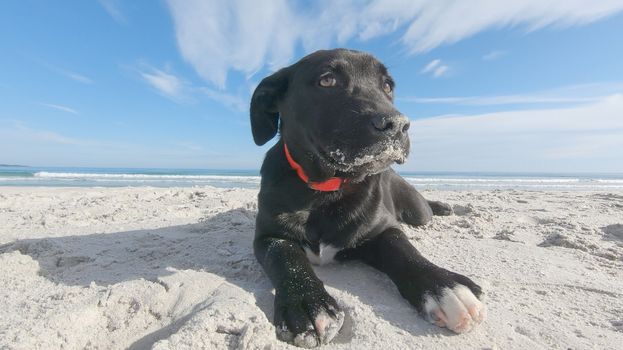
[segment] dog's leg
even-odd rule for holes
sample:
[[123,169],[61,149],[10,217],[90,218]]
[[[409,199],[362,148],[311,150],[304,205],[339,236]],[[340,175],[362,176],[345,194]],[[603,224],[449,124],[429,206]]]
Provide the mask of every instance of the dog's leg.
[[392,228],[385,231],[352,251],[350,257],[359,259],[387,274],[397,286],[400,292],[428,321],[441,327],[446,327],[455,332],[460,333],[468,331],[474,326],[482,322],[486,316],[486,310],[484,305],[479,299],[482,293],[481,288],[468,278],[439,267],[424,258],[408,240],[405,234],[400,229]]
[[449,204],[437,201],[427,201],[414,187],[401,177],[395,173],[389,173],[391,184],[392,197],[394,201],[395,207],[397,209],[398,219],[410,225],[415,226],[423,225],[427,223],[431,220],[432,215],[443,216],[451,215],[453,212],[452,208]]
[[431,219],[434,212],[424,197],[401,177],[395,175],[392,182],[392,195],[398,219],[403,222],[413,226],[419,226],[428,223]]
[[429,201],[431,200],[427,201],[427,202],[433,212],[433,215],[442,216],[448,216],[453,214],[453,210],[451,206],[447,203],[442,202],[438,201]]
[[255,255],[275,287],[274,322],[279,339],[293,343],[298,346],[307,348],[314,347],[330,342],[341,328],[344,320],[344,315],[333,298],[326,291],[323,284],[316,276],[308,260],[300,246],[288,240],[264,236],[254,240]]

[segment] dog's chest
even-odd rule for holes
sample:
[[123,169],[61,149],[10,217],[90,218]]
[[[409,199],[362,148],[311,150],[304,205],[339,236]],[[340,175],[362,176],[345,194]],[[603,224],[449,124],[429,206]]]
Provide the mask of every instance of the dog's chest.
[[329,244],[321,243],[319,245],[319,250],[316,254],[310,247],[305,247],[305,252],[308,259],[312,264],[319,265],[324,265],[329,263],[333,261],[335,256],[340,250],[340,249],[333,246]]
[[[278,216],[279,223],[290,232],[295,234],[302,238],[307,243],[304,247],[306,255],[311,263],[318,265],[323,265],[332,262],[335,256],[341,249],[335,246],[331,241],[333,230],[325,230],[318,226],[323,226],[316,220],[310,225],[307,224],[310,217],[310,211],[305,210],[301,210],[290,213],[283,213]],[[334,221],[329,217],[324,215],[323,220],[325,224]],[[325,235],[321,232],[325,231]]]

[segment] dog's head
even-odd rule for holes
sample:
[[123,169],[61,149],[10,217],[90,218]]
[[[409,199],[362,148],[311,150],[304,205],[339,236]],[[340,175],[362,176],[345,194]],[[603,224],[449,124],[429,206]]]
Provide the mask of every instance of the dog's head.
[[369,54],[345,49],[336,49],[312,53],[291,66],[282,69],[262,80],[254,92],[251,103],[251,125],[255,143],[261,145],[272,139],[280,128],[282,138],[297,160],[308,173],[311,179],[318,180],[336,175],[357,179],[385,170],[394,162],[403,163],[409,152],[408,130],[410,121],[393,106],[394,83],[385,66]]

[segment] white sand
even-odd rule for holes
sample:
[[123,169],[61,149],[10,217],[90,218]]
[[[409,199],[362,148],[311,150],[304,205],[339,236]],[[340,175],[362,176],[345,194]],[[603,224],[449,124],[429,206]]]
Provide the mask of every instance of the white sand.
[[[0,188],[0,349],[191,349],[275,349],[289,347],[276,340],[271,322],[273,297],[270,285],[251,251],[257,192],[253,190],[201,188],[177,189],[134,188],[121,189],[99,188]],[[477,349],[481,348],[518,349],[621,349],[623,335],[623,193],[495,191],[424,191],[424,196],[454,204],[457,215],[437,218],[424,228],[404,228],[414,244],[432,261],[473,278],[487,290],[488,320],[469,334],[455,335],[426,323],[400,295],[387,277],[357,262],[315,268],[328,290],[349,315],[342,332],[329,348],[344,349]]]

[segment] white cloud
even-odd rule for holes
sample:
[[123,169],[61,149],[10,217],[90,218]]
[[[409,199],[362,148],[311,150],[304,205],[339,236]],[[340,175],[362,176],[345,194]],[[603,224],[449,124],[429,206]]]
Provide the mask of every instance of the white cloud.
[[566,86],[534,93],[524,94],[497,95],[483,96],[462,96],[430,97],[416,96],[398,97],[397,100],[427,104],[444,104],[459,105],[486,106],[519,104],[572,104],[596,102],[603,100],[606,96],[621,93],[623,92],[623,82],[611,82],[607,83],[596,83]]
[[233,110],[241,112],[247,112],[249,108],[249,98],[227,93],[204,87],[199,89],[202,92],[208,97],[213,100],[220,103]]
[[447,65],[443,65],[436,68],[435,69],[433,73],[433,77],[435,77],[435,78],[443,76],[447,74],[448,70],[449,69]]
[[64,71],[65,75],[74,80],[85,84],[91,84],[93,83],[92,79],[89,78],[83,75],[78,74],[73,72],[68,71]]
[[126,22],[126,18],[122,11],[120,9],[118,2],[115,0],[99,0],[100,5],[104,8],[107,13],[116,21],[120,23],[124,23]]
[[92,79],[82,74],[51,64],[40,59],[34,58],[35,61],[41,64],[51,70],[59,74],[78,82],[85,84],[93,84],[94,82]]
[[442,64],[442,60],[438,59],[435,59],[430,62],[421,70],[420,74],[425,74],[430,73],[433,77],[437,78],[446,75],[449,69],[448,65]]
[[434,59],[425,66],[421,71],[422,74],[425,74],[433,70],[440,65],[441,61],[440,59]]
[[187,89],[183,80],[174,75],[155,68],[150,68],[149,72],[145,71],[139,72],[142,78],[150,85],[163,95],[178,102],[186,99],[185,90]]
[[432,0],[419,2],[421,6],[409,19],[408,27],[402,38],[403,42],[412,53],[425,52],[443,44],[453,43],[466,38],[486,29],[506,27],[523,26],[530,32],[548,26],[554,26],[563,27],[589,23],[622,10],[623,2],[616,0],[593,1],[589,3],[581,0],[552,0],[548,1],[536,0],[510,1],[480,0],[475,1]]
[[204,96],[223,105],[232,110],[238,112],[247,112],[249,105],[249,97],[230,93],[206,87],[196,86],[171,73],[145,65],[147,67],[145,71],[138,71],[145,82],[154,88],[162,95],[178,103],[192,101],[197,97]]
[[56,104],[42,103],[40,103],[41,105],[54,109],[62,111],[68,113],[75,114],[75,115],[79,114],[75,109],[65,106]]
[[29,137],[36,140],[62,144],[73,145],[81,145],[80,141],[62,135],[55,132],[42,130],[29,130]]
[[482,56],[482,59],[486,61],[490,61],[495,60],[502,57],[507,55],[508,53],[508,51],[495,50],[490,52]]
[[272,66],[280,66],[286,63],[294,53],[294,46],[301,33],[296,17],[285,0],[272,0],[259,3],[254,1],[232,1],[172,0],[168,1],[174,20],[178,44],[184,58],[191,63],[202,77],[219,87],[224,88],[228,69],[233,69],[249,75],[260,69],[267,63]]
[[623,171],[623,98],[623,94],[609,96],[598,102],[571,108],[510,111],[469,116],[443,116],[412,121],[410,130],[413,150],[411,159],[407,166],[414,170],[522,171],[581,171],[592,172]]
[[453,43],[492,28],[517,27],[532,31],[548,26],[565,27],[590,23],[623,10],[623,3],[619,0],[596,0],[589,3],[583,0],[537,0],[509,1],[480,0],[468,1],[444,0],[369,0],[364,2],[353,0],[335,1],[323,0],[304,5],[283,0],[268,0],[260,2],[248,0],[216,1],[190,0],[167,0],[173,18],[178,44],[182,55],[203,78],[221,88],[225,86],[228,72],[232,70],[242,72],[249,77],[266,65],[273,69],[288,63],[299,45],[307,52],[336,44],[341,45],[354,38],[363,41],[399,31],[401,36],[400,40],[406,51],[413,54],[425,52],[441,45]]
[[[18,121],[9,121],[12,125],[0,129],[0,135],[3,140],[19,140],[23,143],[42,142],[50,144],[73,145],[85,145],[84,141],[62,135],[54,131],[35,129],[26,126]],[[0,120],[3,122],[7,120]]]
[[569,103],[577,103],[594,102],[601,99],[601,97],[559,97],[553,96],[529,95],[509,95],[487,96],[446,97],[408,97],[400,98],[400,100],[420,103],[435,104],[477,105],[485,106],[488,105],[526,104],[546,104]]
[[254,145],[250,137],[244,141],[235,141],[237,147],[225,147],[229,152],[219,152],[217,143],[203,137],[200,144],[190,140],[148,143],[144,140],[125,141],[116,137],[109,139],[98,139],[74,138],[55,131],[28,126],[19,120],[9,119],[0,119],[0,162],[10,164],[22,164],[36,166],[68,166],[66,165],[89,167],[139,167],[202,168],[209,167],[213,168],[246,169],[259,167],[262,150]]

